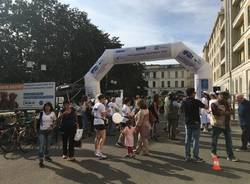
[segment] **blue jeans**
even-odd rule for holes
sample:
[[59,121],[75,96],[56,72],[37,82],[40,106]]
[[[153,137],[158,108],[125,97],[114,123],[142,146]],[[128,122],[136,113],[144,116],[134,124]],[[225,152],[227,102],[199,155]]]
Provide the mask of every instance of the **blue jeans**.
[[245,126],[241,126],[242,132],[241,139],[242,143],[242,147],[243,149],[247,149],[247,145],[249,141],[250,143],[250,125],[243,125]]
[[51,142],[51,131],[48,132],[44,131],[40,131],[39,134],[39,155],[38,153],[39,159],[43,159],[45,157],[43,156],[47,157],[49,153],[49,150]]
[[82,125],[83,127],[81,128],[85,129],[89,129],[88,119],[86,114],[84,111],[82,114]]
[[186,132],[185,141],[185,152],[186,158],[191,158],[190,150],[191,148],[191,144],[193,144],[193,156],[194,158],[198,158],[199,156],[199,144],[200,132],[200,128],[194,128],[186,126],[185,127],[185,134]]
[[114,134],[116,129],[116,127],[112,119],[112,116],[110,116],[109,118],[108,116],[108,121],[107,134],[110,135]]
[[211,148],[212,146],[211,152],[216,155],[217,153],[217,145],[218,139],[221,133],[225,134],[224,135],[226,146],[227,154],[229,158],[235,157],[234,156],[232,148],[232,142],[231,129],[229,128],[225,128],[225,129],[217,127],[213,127],[212,138],[212,143]]

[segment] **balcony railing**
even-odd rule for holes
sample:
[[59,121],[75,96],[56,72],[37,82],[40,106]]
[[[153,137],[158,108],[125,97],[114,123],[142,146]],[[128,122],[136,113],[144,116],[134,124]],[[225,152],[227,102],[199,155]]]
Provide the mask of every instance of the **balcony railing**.
[[243,47],[244,47],[244,39],[242,36],[241,38],[237,43],[236,41],[236,45],[235,43],[233,47],[233,52],[235,52],[239,50]]
[[244,9],[243,7],[234,19],[233,24],[233,28],[235,28],[239,26],[243,21],[244,23]]

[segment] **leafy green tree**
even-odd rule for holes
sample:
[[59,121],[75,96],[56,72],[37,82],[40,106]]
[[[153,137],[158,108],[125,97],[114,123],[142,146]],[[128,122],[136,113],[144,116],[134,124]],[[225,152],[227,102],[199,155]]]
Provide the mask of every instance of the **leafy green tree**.
[[[105,49],[118,48],[122,46],[118,37],[110,37],[110,35],[98,29],[95,25],[91,23],[86,12],[80,10],[75,8],[71,8],[67,5],[60,3],[56,0],[33,0],[29,1],[23,0],[0,0],[0,71],[1,73],[0,82],[26,82],[49,81],[55,81],[59,84],[64,83],[71,83],[83,77],[90,68],[97,60],[101,56]],[[141,72],[143,67],[139,64],[134,65],[129,65],[117,66],[110,72],[108,76],[117,80],[120,88],[124,88],[127,95],[135,95],[139,89],[143,89],[146,85]],[[33,62],[32,68],[27,68],[27,63]],[[46,65],[46,71],[41,71],[41,65]],[[129,84],[125,84],[127,80],[134,81]],[[141,88],[136,87],[141,85]]]

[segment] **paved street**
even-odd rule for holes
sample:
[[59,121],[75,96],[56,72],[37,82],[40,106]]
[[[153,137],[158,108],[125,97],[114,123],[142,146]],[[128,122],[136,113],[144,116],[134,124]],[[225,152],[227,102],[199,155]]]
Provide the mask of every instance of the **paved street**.
[[[162,184],[166,183],[173,184],[190,184],[199,184],[203,183],[208,184],[216,183],[223,184],[249,184],[250,180],[250,152],[245,152],[235,153],[240,160],[237,164],[226,160],[224,141],[221,138],[219,152],[222,170],[216,172],[211,169],[212,160],[209,154],[210,144],[210,134],[202,134],[200,156],[205,159],[206,163],[185,163],[183,160],[184,147],[183,146],[183,131],[178,135],[179,141],[172,141],[168,140],[165,133],[161,131],[161,136],[159,142],[151,142],[150,147],[151,151],[149,157],[143,156],[137,156],[136,160],[123,158],[126,152],[125,149],[114,147],[115,137],[108,137],[108,142],[104,152],[110,157],[106,160],[99,160],[93,156],[93,138],[85,139],[81,149],[76,150],[77,162],[71,162],[61,159],[60,154],[61,154],[60,145],[53,147],[53,163],[46,163],[46,168],[40,169],[38,165],[38,161],[35,153],[23,154],[18,153],[14,154],[1,155],[0,160],[0,184],[50,184],[55,183],[60,184],[83,183],[115,183],[132,184],[136,183],[141,184]],[[237,127],[233,127],[233,140],[234,146],[240,145],[240,131]]]

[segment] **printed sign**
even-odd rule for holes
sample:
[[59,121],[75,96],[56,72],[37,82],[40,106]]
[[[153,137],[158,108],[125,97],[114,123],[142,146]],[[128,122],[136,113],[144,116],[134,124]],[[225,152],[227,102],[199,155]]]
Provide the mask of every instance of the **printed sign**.
[[119,51],[121,51],[120,49],[115,51],[114,54],[114,59],[115,63],[119,64],[132,62],[135,61],[150,61],[155,60],[166,59],[171,57],[171,47],[168,45],[158,45],[154,46],[140,47],[135,48],[131,48],[123,49],[122,52]]
[[187,49],[184,50],[178,54],[176,58],[175,58],[179,63],[183,65],[190,70],[194,72],[196,72],[202,65],[202,61],[199,56],[194,53],[191,51]]
[[55,82],[44,82],[40,83],[35,83],[13,84],[0,84],[0,110],[6,110],[25,109],[42,109],[43,105],[47,102],[51,102],[54,107],[55,105]]

